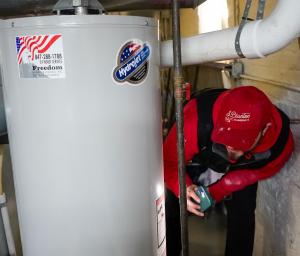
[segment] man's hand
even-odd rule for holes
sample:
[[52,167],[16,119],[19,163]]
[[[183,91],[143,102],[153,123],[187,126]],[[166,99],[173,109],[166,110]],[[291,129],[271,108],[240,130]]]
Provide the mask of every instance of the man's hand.
[[203,217],[204,215],[204,213],[199,210],[201,210],[200,207],[199,202],[200,204],[200,198],[196,195],[195,191],[197,188],[197,186],[195,185],[191,185],[186,189],[187,199],[187,210],[192,213],[198,216]]

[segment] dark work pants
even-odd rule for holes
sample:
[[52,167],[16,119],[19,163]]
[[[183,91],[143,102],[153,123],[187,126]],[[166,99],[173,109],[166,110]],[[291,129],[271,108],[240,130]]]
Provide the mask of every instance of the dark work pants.
[[180,215],[179,200],[171,191],[167,189],[166,192],[165,208],[166,212],[166,234],[167,256],[179,256],[181,251],[181,241],[180,220]]
[[[234,192],[231,199],[225,201],[227,212],[227,232],[225,256],[252,256],[255,227],[255,215],[256,201],[257,183],[253,184],[240,191]],[[180,224],[179,202],[178,199],[171,191],[167,190],[166,193],[166,224],[167,228],[166,232],[167,244],[167,256],[179,256],[181,249]]]

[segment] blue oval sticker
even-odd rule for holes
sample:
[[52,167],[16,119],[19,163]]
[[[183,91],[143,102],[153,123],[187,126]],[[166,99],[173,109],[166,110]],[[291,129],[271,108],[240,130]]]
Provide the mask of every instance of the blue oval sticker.
[[147,43],[143,43],[138,40],[131,40],[124,45],[121,49],[118,55],[117,62],[117,66],[114,70],[113,74],[114,80],[118,82],[118,83],[122,83],[127,82],[133,84],[138,84],[142,82],[147,76],[149,68],[149,60],[151,53],[150,45]]

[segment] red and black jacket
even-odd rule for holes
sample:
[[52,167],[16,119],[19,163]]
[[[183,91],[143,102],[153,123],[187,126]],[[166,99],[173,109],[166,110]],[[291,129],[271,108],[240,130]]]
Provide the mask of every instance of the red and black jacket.
[[[223,89],[216,89],[212,90],[205,90],[188,102],[184,108],[184,127],[185,149],[185,158],[186,164],[196,158],[201,164],[201,169],[210,168],[218,172],[227,172],[219,181],[209,186],[209,190],[212,196],[216,201],[220,201],[226,196],[258,181],[272,176],[279,171],[290,156],[293,150],[293,138],[289,126],[289,119],[282,111],[274,107],[272,118],[272,125],[258,146],[249,154],[245,157],[241,158],[237,163],[231,164],[212,152],[212,142],[210,138],[213,127],[213,115],[218,109],[218,97],[222,96]],[[176,134],[176,127],[173,126],[164,143],[164,169],[166,186],[178,196],[179,192],[178,184],[177,161]],[[188,186],[193,184],[194,178],[187,174],[186,181]]]

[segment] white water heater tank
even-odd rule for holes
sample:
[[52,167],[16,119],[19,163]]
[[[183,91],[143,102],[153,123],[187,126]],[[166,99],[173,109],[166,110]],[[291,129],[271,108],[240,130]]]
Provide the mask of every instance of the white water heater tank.
[[161,112],[159,72],[158,30],[157,25],[152,19],[140,17],[116,16],[50,16],[5,20],[1,29],[1,64],[4,88],[5,104],[12,160],[23,251],[24,256],[142,256],[165,255],[165,229],[161,126]]

